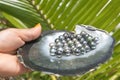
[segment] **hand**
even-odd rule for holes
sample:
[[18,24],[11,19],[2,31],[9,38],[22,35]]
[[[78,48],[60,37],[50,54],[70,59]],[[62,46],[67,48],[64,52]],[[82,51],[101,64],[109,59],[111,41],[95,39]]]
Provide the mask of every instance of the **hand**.
[[13,76],[22,74],[26,72],[29,72],[30,70],[24,67],[19,61],[16,55],[16,50],[20,47],[24,45],[26,41],[27,42],[33,40],[40,36],[41,31],[41,27],[39,23],[37,26],[36,24],[36,27],[29,29],[18,29],[12,28],[4,30],[0,32],[0,75],[7,76]]

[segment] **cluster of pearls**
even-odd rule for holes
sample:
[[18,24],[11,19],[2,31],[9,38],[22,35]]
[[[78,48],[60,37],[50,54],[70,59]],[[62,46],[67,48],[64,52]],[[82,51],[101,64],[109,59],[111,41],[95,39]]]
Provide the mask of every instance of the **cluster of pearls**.
[[96,45],[98,44],[98,39],[99,41],[98,37],[94,37],[90,35],[84,31],[83,30],[80,34],[76,34],[68,32],[66,32],[62,35],[61,35],[57,38],[55,39],[54,43],[51,43],[49,44],[50,48],[50,55],[53,56],[57,56],[59,58],[63,56],[77,55],[75,56],[84,55],[86,53],[87,53],[92,50],[96,49]]

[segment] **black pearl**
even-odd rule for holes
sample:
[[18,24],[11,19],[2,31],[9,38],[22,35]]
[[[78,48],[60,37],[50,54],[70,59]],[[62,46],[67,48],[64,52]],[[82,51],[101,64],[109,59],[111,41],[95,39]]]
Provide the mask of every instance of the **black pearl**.
[[85,38],[82,38],[78,41],[81,43],[86,40],[83,39]]
[[83,41],[82,44],[85,45],[88,43],[85,41]]
[[86,34],[84,37],[86,40],[89,36],[89,34]]
[[77,38],[77,34],[73,34],[74,38]]
[[60,57],[64,56],[76,55],[77,56],[82,55],[90,51],[95,49],[99,39],[97,38],[99,37],[94,37],[88,34],[84,31],[83,31],[79,34],[77,34],[65,32],[64,34],[59,36],[59,37],[55,39],[55,43],[53,42],[49,44],[50,50],[50,54],[51,56],[55,56],[55,54],[58,58],[62,58]]
[[78,47],[76,50],[75,48],[75,53],[80,53],[80,49]]
[[60,40],[64,40],[66,38],[62,35],[60,35],[59,38]]
[[77,45],[76,43],[76,47],[80,47],[78,48],[82,47],[82,44],[78,43]]
[[74,41],[70,40],[69,39],[68,44],[73,44],[73,42]]
[[62,55],[63,52],[58,50],[54,53],[57,55]]
[[77,34],[76,37],[79,41],[81,38],[82,38],[80,34]]
[[83,30],[80,34],[83,36],[87,35],[86,34],[85,30],[84,32]]
[[63,48],[61,47],[60,47],[56,50],[63,52]]
[[70,38],[67,38],[65,39],[67,42],[71,40]]
[[63,50],[71,49],[67,46],[62,47],[65,49]]
[[64,43],[63,46],[68,46],[68,43]]
[[74,34],[72,32],[69,36],[71,39],[71,41],[74,37]]
[[75,47],[73,48],[71,48],[72,53],[75,53],[75,50],[78,48]]
[[68,45],[70,48],[74,48],[76,46],[74,44],[70,44]]
[[69,33],[65,33],[62,35],[66,38],[70,37],[69,36]]
[[67,42],[64,40],[61,41],[63,44]]
[[57,55],[57,58],[61,58],[63,56],[61,55]]
[[67,57],[68,56],[72,55],[70,53],[66,53]]
[[97,37],[96,36],[93,40],[94,42],[98,44],[99,38]]
[[71,50],[75,48],[75,45],[73,44],[69,46],[71,47],[70,48]]
[[74,43],[78,41],[76,38],[72,38],[74,39],[72,40]]
[[56,43],[60,42],[59,38],[55,39],[55,41]]
[[69,47],[74,46],[73,40],[72,42],[71,39],[68,43],[68,45]]
[[92,41],[93,37],[92,36],[88,36],[87,41]]
[[96,43],[92,42],[91,41],[90,46],[96,46]]
[[60,42],[59,42],[57,43],[56,44],[57,47],[62,47],[64,45]]
[[55,46],[55,43],[50,43],[49,45],[50,47]]
[[85,47],[85,51],[88,52],[90,51],[90,47],[86,45]]
[[65,49],[64,52],[66,53],[70,53],[72,51],[69,49]]
[[80,50],[83,55],[85,53],[85,49],[82,47]]
[[56,51],[56,49],[52,48],[50,49],[50,53],[55,53]]
[[55,56],[55,53],[50,53],[51,56]]
[[54,46],[49,47],[52,49],[56,49],[58,47]]

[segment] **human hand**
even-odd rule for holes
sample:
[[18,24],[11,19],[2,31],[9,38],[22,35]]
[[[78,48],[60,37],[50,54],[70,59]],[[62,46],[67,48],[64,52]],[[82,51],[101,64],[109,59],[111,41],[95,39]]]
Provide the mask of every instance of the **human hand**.
[[29,72],[30,70],[24,67],[19,61],[16,55],[16,50],[20,47],[24,45],[26,41],[27,42],[35,39],[38,37],[39,37],[39,36],[41,32],[41,28],[40,24],[37,24],[34,28],[28,29],[18,29],[12,28],[4,30],[0,32],[0,75],[5,76],[14,76],[22,74],[26,72]]

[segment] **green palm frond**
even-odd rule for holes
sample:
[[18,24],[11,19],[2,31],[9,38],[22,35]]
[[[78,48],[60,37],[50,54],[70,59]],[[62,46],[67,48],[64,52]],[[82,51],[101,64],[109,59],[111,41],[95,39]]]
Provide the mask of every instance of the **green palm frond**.
[[[14,26],[18,28],[22,28],[31,27],[40,22],[44,30],[52,29],[63,30],[73,30],[76,24],[83,24],[92,25],[96,27],[107,31],[112,34],[112,35],[115,39],[116,43],[114,50],[112,59],[105,63],[106,64],[101,64],[99,68],[97,70],[90,72],[78,77],[61,77],[62,80],[72,79],[79,80],[79,79],[84,80],[108,80],[115,80],[119,78],[120,76],[120,32],[120,0],[0,0],[0,11],[4,17],[6,19]],[[0,16],[0,20],[2,19]]]

